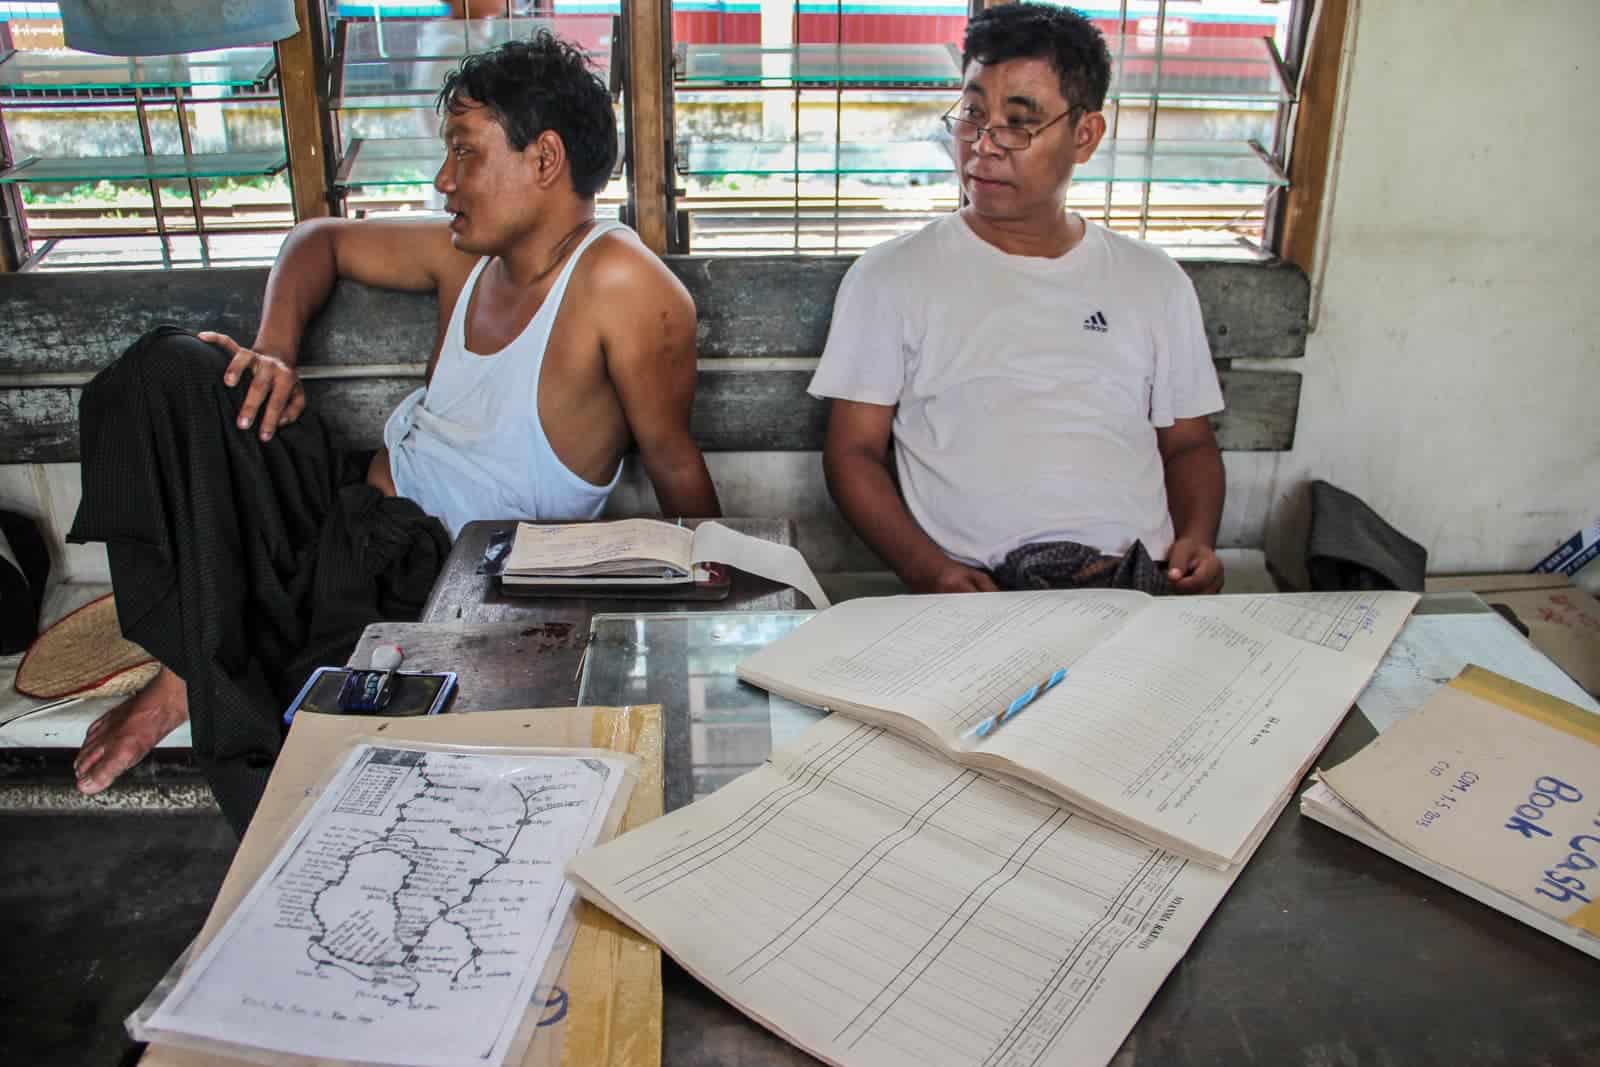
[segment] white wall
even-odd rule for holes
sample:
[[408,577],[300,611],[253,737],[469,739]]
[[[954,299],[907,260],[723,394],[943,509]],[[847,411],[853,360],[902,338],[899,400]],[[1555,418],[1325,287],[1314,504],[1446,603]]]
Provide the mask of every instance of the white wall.
[[79,464],[69,464],[22,464],[0,465],[0,508],[31,516],[42,529],[52,554],[51,581],[104,582],[110,581],[104,545],[66,545],[65,536],[74,518],[82,494]]
[[1340,154],[1335,164],[1331,222],[1315,332],[1309,338],[1296,448],[1284,456],[1230,457],[1230,512],[1246,526],[1260,514],[1270,556],[1296,571],[1304,541],[1304,482],[1319,476],[1359,495],[1402,531],[1428,547],[1430,571],[1525,569],[1600,511],[1600,284],[1600,224],[1595,219],[1600,137],[1595,50],[1600,44],[1600,4],[1592,0],[1405,0],[1362,0],[1347,43],[1348,89]]

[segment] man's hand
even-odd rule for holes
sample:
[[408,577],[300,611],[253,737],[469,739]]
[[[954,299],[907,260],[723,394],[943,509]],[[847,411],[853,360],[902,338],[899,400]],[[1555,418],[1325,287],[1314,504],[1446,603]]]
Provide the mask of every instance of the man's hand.
[[224,375],[224,383],[230,387],[236,386],[247,369],[252,371],[253,378],[239,412],[237,424],[241,430],[249,429],[260,412],[259,435],[262,442],[270,441],[278,427],[296,422],[305,408],[306,398],[297,370],[292,364],[276,356],[242,347],[228,335],[207,331],[196,334],[200,339],[222,348],[232,357]]
[[1221,591],[1224,579],[1223,566],[1214,549],[1205,543],[1190,539],[1175,540],[1169,551],[1167,576],[1173,592],[1180,594],[1211,594]]
[[912,591],[919,593],[942,593],[997,592],[999,588],[990,575],[984,571],[947,559],[944,565],[924,578],[912,584]]
[[1214,549],[1225,492],[1225,472],[1212,429],[1206,416],[1176,419],[1171,426],[1156,429],[1164,469],[1169,511],[1176,537],[1168,553],[1168,578],[1171,591],[1178,594],[1210,594],[1221,590],[1224,571]]

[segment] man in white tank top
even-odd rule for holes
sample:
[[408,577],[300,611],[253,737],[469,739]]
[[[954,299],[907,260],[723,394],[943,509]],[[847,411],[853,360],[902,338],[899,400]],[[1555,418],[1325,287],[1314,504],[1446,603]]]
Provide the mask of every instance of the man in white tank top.
[[1118,585],[1154,592],[1213,593],[1223,581],[1215,546],[1224,488],[1222,461],[1206,416],[1223,405],[1192,284],[1166,253],[1064,211],[1072,169],[1091,158],[1107,127],[1100,112],[1109,79],[1110,58],[1100,32],[1076,12],[1049,4],[1017,3],[990,7],[968,23],[961,98],[946,116],[966,203],[960,212],[867,252],[853,265],[838,293],[830,335],[810,391],[833,399],[824,461],[831,493],[858,532],[915,592]]
[[[695,310],[685,287],[628,229],[595,220],[595,198],[612,172],[618,142],[611,99],[579,50],[543,32],[468,59],[447,78],[439,99],[447,154],[434,182],[451,216],[446,220],[400,221],[313,220],[295,227],[285,242],[267,282],[261,326],[248,348],[219,333],[199,335],[228,354],[224,385],[241,392],[236,425],[268,451],[291,443],[274,439],[299,419],[307,403],[296,369],[300,338],[341,277],[380,287],[437,293],[439,331],[428,366],[428,386],[407,399],[386,429],[385,443],[368,464],[365,482],[388,497],[406,497],[454,533],[471,518],[593,519],[614,485],[624,453],[635,446],[665,515],[717,516],[720,503],[688,424],[696,378]],[[95,724],[76,763],[80,786],[88,794],[104,789],[190,714],[189,687],[166,661],[152,685]],[[102,509],[80,525],[81,540],[114,540]],[[195,748],[218,732],[201,721],[196,701]],[[293,558],[300,546],[287,544],[276,556]],[[269,731],[259,746],[277,750]]]

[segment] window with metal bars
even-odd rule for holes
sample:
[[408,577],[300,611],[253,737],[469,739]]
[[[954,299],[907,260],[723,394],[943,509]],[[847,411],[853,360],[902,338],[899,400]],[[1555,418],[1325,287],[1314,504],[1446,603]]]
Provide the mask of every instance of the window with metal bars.
[[[677,251],[714,253],[852,253],[917,227],[960,204],[948,137],[938,121],[960,90],[960,43],[969,14],[964,0],[672,0],[675,208]],[[1069,207],[1114,228],[1196,255],[1253,257],[1270,248],[1269,218],[1274,194],[1286,184],[1282,163],[1292,82],[1283,56],[1297,41],[1298,0],[1120,0],[1095,6],[1073,5],[1102,30],[1113,59],[1113,81],[1105,112],[1109,132],[1093,160],[1079,168],[1069,195]]]
[[[136,59],[93,56],[65,49],[55,4],[0,2],[0,208],[8,246],[24,270],[269,263],[295,219],[288,182],[272,48]],[[423,212],[442,206],[431,185],[443,155],[433,103],[445,73],[467,54],[547,28],[586,49],[599,75],[621,88],[610,66],[615,17],[603,11],[556,11],[548,0],[313,0],[323,39],[325,101],[330,114],[331,195],[336,212],[357,216]],[[599,198],[602,217],[622,214],[628,194],[619,174]]]
[[[948,136],[937,119],[957,95],[967,0],[671,0],[670,114],[673,181],[667,184],[674,250],[713,253],[853,253],[919,226],[959,205]],[[54,63],[60,47],[35,33],[0,66],[0,149],[8,150],[0,190],[11,245],[33,260],[92,266],[265,261],[293,219],[280,162],[282,137],[271,70],[147,77],[86,75],[42,82],[19,61]],[[1081,10],[1103,31],[1116,66],[1106,112],[1108,136],[1068,193],[1071,209],[1188,254],[1253,256],[1273,249],[1273,197],[1283,186],[1292,62],[1309,0],[1106,0]],[[620,93],[623,73],[610,54],[618,0],[488,0],[451,4],[424,0],[314,3],[327,17],[334,202],[348,214],[427,209],[440,147],[430,106],[444,68],[493,37],[545,25],[586,46]],[[602,214],[629,214],[621,175],[601,197]],[[53,5],[0,2],[0,15],[29,10]],[[17,43],[16,32],[0,28],[0,48]],[[210,172],[193,164],[197,154],[219,162]],[[90,162],[119,156],[125,169]]]
[[[329,5],[329,104],[333,117],[334,197],[344,214],[362,217],[443,209],[432,182],[445,156],[434,104],[445,74],[468,55],[545,29],[584,49],[597,76],[607,82],[616,98],[623,78],[615,60],[616,4],[552,4],[543,0],[458,0],[452,3],[362,1]],[[597,198],[597,214],[614,219],[626,210],[627,188],[620,168],[613,179]],[[617,104],[620,129],[624,109]]]
[[269,262],[293,220],[284,169],[287,162],[271,45],[146,58],[104,56],[66,50],[54,3],[0,3],[0,206],[9,256],[20,269],[98,269]]

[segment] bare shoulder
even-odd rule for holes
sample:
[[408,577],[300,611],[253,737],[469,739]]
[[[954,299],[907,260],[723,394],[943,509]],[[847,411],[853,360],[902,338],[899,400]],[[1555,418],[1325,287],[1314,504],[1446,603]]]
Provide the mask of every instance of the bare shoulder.
[[686,316],[693,323],[695,309],[688,290],[664,262],[642,243],[633,230],[618,228],[600,236],[584,256],[579,269],[582,291],[591,294],[601,307],[649,308],[676,316]]

